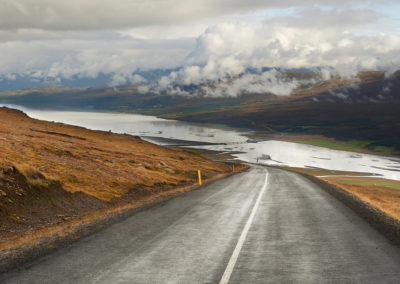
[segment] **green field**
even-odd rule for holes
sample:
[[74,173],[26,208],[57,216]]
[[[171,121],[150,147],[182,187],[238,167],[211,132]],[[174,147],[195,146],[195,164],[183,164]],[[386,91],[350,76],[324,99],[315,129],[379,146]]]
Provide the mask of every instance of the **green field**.
[[359,185],[371,186],[375,186],[386,187],[394,189],[400,189],[400,184],[381,183],[377,182],[366,182],[356,181],[342,180],[338,180],[338,182],[346,184]]
[[292,142],[298,143],[307,144],[316,146],[329,148],[342,150],[359,152],[363,150],[369,150],[383,154],[392,155],[399,154],[393,147],[379,146],[373,146],[374,141],[353,140],[347,141],[339,141],[326,138],[328,139],[296,139]]

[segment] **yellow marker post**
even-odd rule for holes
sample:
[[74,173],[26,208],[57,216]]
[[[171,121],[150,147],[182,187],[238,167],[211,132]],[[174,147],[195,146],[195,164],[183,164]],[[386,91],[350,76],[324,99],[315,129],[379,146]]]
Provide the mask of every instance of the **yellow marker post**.
[[233,164],[232,171],[233,172],[235,172],[235,166]]
[[202,171],[198,170],[198,174],[199,184],[200,186],[202,184],[201,177],[201,172]]

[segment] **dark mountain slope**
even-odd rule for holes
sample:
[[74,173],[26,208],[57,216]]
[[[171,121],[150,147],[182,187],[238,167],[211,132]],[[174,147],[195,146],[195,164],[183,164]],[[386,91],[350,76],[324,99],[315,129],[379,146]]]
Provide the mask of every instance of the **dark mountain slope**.
[[290,96],[277,97],[267,92],[263,94],[254,94],[248,93],[237,97],[219,98],[200,96],[177,96],[165,94],[143,93],[138,91],[139,85],[125,86],[115,89],[108,87],[100,87],[85,89],[52,88],[0,93],[0,102],[17,104],[30,107],[54,109],[96,110],[133,112],[154,115],[187,121],[221,123],[236,127],[245,127],[268,133],[284,132],[306,134],[319,134],[338,139],[345,139],[370,140],[372,144],[400,148],[400,72],[387,76],[382,72],[361,72],[356,79],[346,79],[335,77],[324,81],[318,74],[307,72],[296,72],[284,73],[287,77],[301,81],[301,86]]

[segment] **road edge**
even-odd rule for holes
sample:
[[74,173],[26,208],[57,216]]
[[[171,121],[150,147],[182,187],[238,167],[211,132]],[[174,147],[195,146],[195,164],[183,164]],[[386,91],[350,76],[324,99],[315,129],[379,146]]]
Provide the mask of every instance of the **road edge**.
[[284,170],[301,175],[320,187],[326,192],[340,201],[362,218],[384,236],[393,244],[400,247],[400,221],[388,215],[381,210],[372,206],[368,203],[341,188],[336,186],[316,177],[288,169],[282,169]]
[[89,223],[81,223],[74,225],[74,230],[68,234],[60,236],[57,233],[50,236],[40,238],[34,245],[30,244],[26,244],[9,250],[0,251],[0,274],[8,272],[12,270],[19,269],[32,262],[57,250],[68,246],[79,240],[90,236],[112,225],[122,221],[138,213],[177,197],[202,188],[211,184],[217,181],[225,179],[237,174],[248,171],[249,167],[240,171],[229,173],[204,181],[202,185],[194,185],[184,192],[175,192],[171,195],[159,197],[139,206],[129,208],[118,211],[106,213],[103,215],[94,219]]

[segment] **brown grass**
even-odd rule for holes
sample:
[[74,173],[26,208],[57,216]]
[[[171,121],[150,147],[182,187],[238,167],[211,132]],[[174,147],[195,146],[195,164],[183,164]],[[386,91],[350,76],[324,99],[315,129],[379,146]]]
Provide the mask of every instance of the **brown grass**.
[[[338,187],[346,191],[374,207],[379,209],[395,219],[400,220],[400,181],[371,177],[366,177],[368,174],[353,172],[335,171],[320,169],[311,169],[288,167],[276,167],[316,177],[321,179],[328,183]],[[347,177],[342,175],[349,175],[352,177]],[[328,176],[326,177],[319,177],[321,176]]]
[[41,237],[56,234],[66,234],[77,224],[89,222],[103,215],[139,206],[156,199],[175,195],[189,190],[197,184],[197,171],[201,170],[202,178],[205,182],[231,172],[231,166],[210,160],[188,150],[167,149],[144,141],[137,137],[100,131],[92,131],[84,128],[32,119],[20,111],[0,107],[0,249],[8,248],[36,240]]
[[[165,184],[176,185],[184,181],[192,181],[198,169],[202,170],[206,177],[213,174],[229,171],[229,167],[225,164],[213,162],[198,155],[182,150],[172,150],[157,146],[132,136],[115,134],[101,131],[93,131],[78,127],[32,119],[17,111],[0,108],[0,163],[11,163],[24,173],[31,171],[36,171],[51,179],[60,181],[64,189],[71,192],[80,191],[105,201],[121,196],[137,184],[142,184],[148,186],[161,183]],[[175,174],[168,173],[171,169]]]
[[376,208],[381,210],[390,216],[400,221],[400,181],[368,177],[327,177],[323,179],[329,183],[341,188],[352,194]]
[[[20,247],[25,245],[34,246],[38,245],[40,243],[40,239],[44,237],[51,237],[55,238],[62,237],[74,237],[76,232],[82,227],[88,226],[99,220],[106,220],[109,216],[122,213],[127,210],[139,207],[156,201],[170,198],[192,190],[199,187],[198,183],[186,186],[178,187],[168,191],[162,191],[152,195],[138,199],[129,203],[115,206],[106,209],[93,211],[88,214],[46,226],[33,229],[26,232],[22,235],[17,234],[13,236],[1,240],[0,245],[0,251],[4,251]],[[226,173],[217,175],[207,180],[204,184],[206,184],[216,179],[225,177],[229,174]],[[239,166],[240,171],[245,169],[248,167]]]
[[303,168],[293,167],[275,166],[271,166],[274,167],[289,170],[317,177],[320,176],[337,176],[342,175],[363,176],[367,176],[372,175],[369,173],[352,172],[344,171],[331,170],[323,169]]

